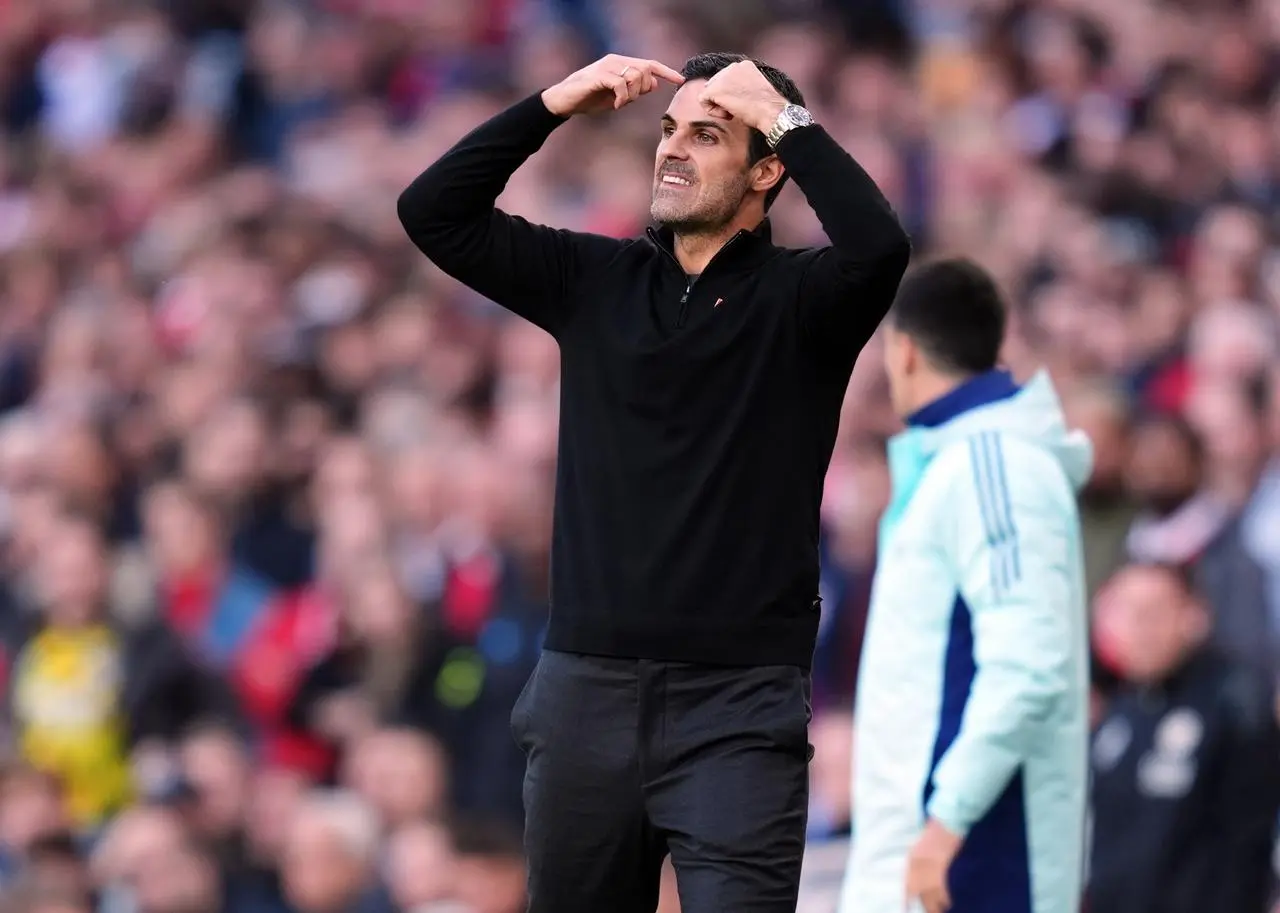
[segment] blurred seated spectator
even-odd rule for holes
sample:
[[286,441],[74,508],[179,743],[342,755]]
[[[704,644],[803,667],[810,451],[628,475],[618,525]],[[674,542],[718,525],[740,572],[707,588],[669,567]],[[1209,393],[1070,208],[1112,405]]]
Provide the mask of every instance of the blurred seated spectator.
[[101,835],[94,848],[91,863],[93,878],[102,896],[102,907],[108,913],[135,910],[137,885],[145,873],[167,858],[172,847],[180,845],[189,838],[182,819],[176,811],[156,805],[136,805],[116,816]]
[[522,913],[525,909],[526,882],[524,853],[520,833],[502,822],[477,820],[460,822],[455,828],[453,845],[456,861],[455,897],[467,913]]
[[[11,684],[11,711],[21,755],[35,767],[59,778],[66,785],[68,809],[75,825],[86,830],[95,827],[130,800],[132,793],[128,754],[129,722],[124,641],[113,631],[104,602],[106,595],[105,545],[97,526],[90,518],[64,510],[42,548],[38,568],[39,599],[43,612],[41,624],[16,659]],[[134,695],[141,711],[153,695]]]
[[458,642],[410,602],[389,561],[379,555],[353,561],[339,583],[337,634],[317,663],[306,673],[288,711],[294,726],[314,733],[336,749],[346,747],[380,725],[390,723],[410,724],[448,737],[455,722],[453,710],[441,702],[439,680],[447,660]]
[[[317,749],[290,735],[285,714],[306,669],[319,651],[328,622],[322,606],[274,588],[272,584],[235,560],[230,550],[225,522],[215,502],[184,481],[170,477],[150,485],[144,496],[144,525],[158,580],[158,616],[138,631],[157,675],[196,662],[208,672],[203,696],[185,696],[186,701],[201,704],[199,717],[241,718],[261,748],[289,750],[298,763],[313,764]],[[161,709],[182,711],[184,696],[179,690]],[[169,739],[177,734],[171,724],[164,728]]]
[[285,844],[281,870],[286,898],[297,913],[390,913],[390,903],[377,877],[379,819],[373,807],[355,793],[336,791],[317,791],[305,796],[293,817]]
[[313,785],[303,773],[286,767],[269,766],[255,769],[252,775],[243,821],[243,867],[227,872],[228,904],[238,913],[242,909],[248,913],[291,913],[285,898],[280,873],[280,867],[293,819]]
[[1130,449],[1131,419],[1129,405],[1123,390],[1115,383],[1101,379],[1083,381],[1062,391],[1063,406],[1069,426],[1085,432],[1093,445],[1094,461],[1092,474],[1080,495],[1082,539],[1084,545],[1087,584],[1090,596],[1122,565],[1126,558],[1125,541],[1136,514],[1136,508],[1125,486],[1124,472]]
[[343,785],[352,790],[372,806],[378,816],[381,828],[389,832],[418,821],[442,819],[448,807],[449,773],[447,756],[439,742],[428,734],[410,728],[385,728],[372,730],[349,745],[342,772]]
[[250,796],[252,762],[244,742],[235,731],[216,724],[196,726],[183,737],[178,747],[178,760],[182,778],[188,784],[192,794],[189,828],[193,835],[212,851],[221,871],[239,874],[247,865],[243,828]]
[[142,861],[133,881],[132,890],[136,913],[223,913],[226,909],[221,876],[215,856],[188,837],[168,843],[158,852]]
[[14,763],[0,774],[0,892],[12,886],[30,858],[33,849],[47,839],[54,838],[70,823],[62,790],[55,777],[23,763]]
[[1089,910],[1093,913],[1130,913],[1135,910],[1158,910],[1173,913],[1264,913],[1272,890],[1271,841],[1280,804],[1280,733],[1273,711],[1271,682],[1250,666],[1223,654],[1210,643],[1210,611],[1183,571],[1153,564],[1134,564],[1121,569],[1099,594],[1096,610],[1113,636],[1123,683],[1111,701],[1092,740],[1092,847],[1089,874]]
[[46,836],[33,843],[28,852],[24,870],[18,881],[16,888],[19,892],[26,891],[49,896],[64,893],[71,899],[87,900],[93,897],[91,877],[81,846],[74,835],[68,832]]
[[403,825],[390,834],[386,846],[385,873],[390,895],[397,909],[409,913],[426,913],[437,909],[453,897],[457,871],[452,834],[444,824],[425,821],[418,821]]
[[1220,647],[1271,674],[1275,669],[1272,628],[1266,609],[1266,593],[1262,571],[1243,545],[1239,510],[1221,495],[1207,487],[1205,445],[1185,420],[1169,416],[1148,416],[1139,421],[1134,431],[1130,456],[1126,469],[1126,484],[1140,510],[1126,539],[1127,555],[1133,561],[1190,567],[1198,590],[1203,593],[1211,613],[1213,642]]

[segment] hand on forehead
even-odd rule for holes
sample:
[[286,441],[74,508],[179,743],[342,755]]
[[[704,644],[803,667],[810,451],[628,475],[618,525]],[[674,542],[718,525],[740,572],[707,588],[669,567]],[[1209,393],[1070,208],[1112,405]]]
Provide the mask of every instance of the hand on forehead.
[[710,117],[717,120],[730,121],[735,120],[730,113],[718,105],[702,102],[699,97],[707,81],[700,80],[687,83],[675,92],[666,114],[678,123],[703,119]]

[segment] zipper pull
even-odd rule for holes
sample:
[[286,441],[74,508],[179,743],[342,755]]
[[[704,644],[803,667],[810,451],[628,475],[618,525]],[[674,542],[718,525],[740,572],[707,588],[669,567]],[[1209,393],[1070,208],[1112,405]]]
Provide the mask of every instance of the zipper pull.
[[680,300],[680,309],[677,321],[677,328],[682,328],[685,324],[688,313],[688,301],[693,285],[691,281],[687,286]]

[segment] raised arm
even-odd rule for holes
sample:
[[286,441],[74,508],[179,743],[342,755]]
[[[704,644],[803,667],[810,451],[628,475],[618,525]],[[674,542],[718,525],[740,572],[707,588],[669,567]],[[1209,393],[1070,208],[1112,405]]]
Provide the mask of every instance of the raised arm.
[[519,102],[473,130],[417,178],[399,197],[398,213],[405,230],[417,247],[443,271],[485,296],[556,335],[568,320],[573,280],[593,265],[606,262],[622,243],[606,237],[549,228],[501,211],[495,204],[513,174],[569,116],[610,107],[619,108],[656,87],[658,78],[669,79],[671,71],[656,62],[609,56],[576,73],[555,86]]
[[564,119],[551,113],[537,94],[512,106],[473,130],[426,170],[399,196],[398,215],[412,242],[443,271],[479,293],[555,335],[567,319],[569,278],[598,245],[572,233],[535,224],[496,208],[495,202],[516,169],[537,150]]
[[[801,287],[799,319],[803,338],[816,352],[828,354],[849,366],[887,313],[911,256],[910,240],[882,193],[862,167],[818,124],[792,128],[780,138],[773,150],[787,173],[805,195],[832,244],[813,255]],[[700,96],[703,103],[721,108],[767,136],[788,104],[753,63],[743,61],[727,67],[710,80]]]
[[789,131],[774,149],[789,175],[806,198],[831,242],[831,246],[817,253],[803,279],[799,318],[807,344],[850,363],[872,335],[890,308],[911,256],[910,240],[883,194],[865,170],[819,125]]

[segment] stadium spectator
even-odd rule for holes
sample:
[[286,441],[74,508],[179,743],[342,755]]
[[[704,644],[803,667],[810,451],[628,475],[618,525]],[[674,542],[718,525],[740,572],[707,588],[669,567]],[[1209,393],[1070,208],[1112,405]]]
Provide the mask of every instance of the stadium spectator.
[[292,821],[285,845],[281,871],[287,900],[298,913],[374,913],[387,907],[377,877],[378,819],[372,807],[354,793],[318,792],[304,798]]
[[1270,898],[1272,834],[1280,804],[1280,769],[1274,764],[1280,736],[1273,713],[1270,682],[1249,666],[1233,661],[1209,645],[1210,618],[1201,597],[1190,586],[1183,571],[1154,565],[1130,565],[1119,571],[1100,594],[1097,611],[1109,616],[1108,625],[1117,638],[1124,685],[1111,703],[1092,741],[1093,836],[1088,908],[1096,913],[1142,910],[1263,912]]

